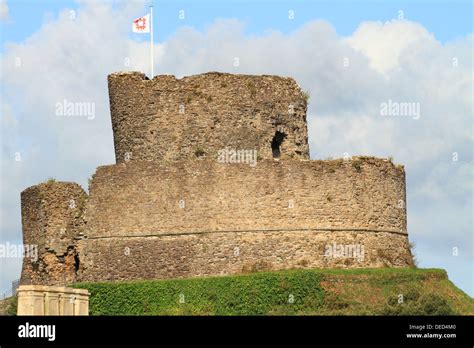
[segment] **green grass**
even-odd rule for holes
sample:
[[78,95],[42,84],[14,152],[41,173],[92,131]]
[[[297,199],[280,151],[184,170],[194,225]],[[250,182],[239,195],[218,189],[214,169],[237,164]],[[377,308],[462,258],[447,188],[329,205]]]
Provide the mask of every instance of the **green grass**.
[[90,307],[92,315],[236,315],[263,315],[282,312],[290,314],[296,314],[307,306],[318,306],[322,304],[323,295],[318,274],[307,272],[296,271],[292,272],[257,273],[251,275],[148,281],[142,281],[122,283],[101,283],[75,284],[76,287],[86,288],[91,292]]
[[17,296],[11,296],[11,297],[0,300],[0,315],[15,316],[17,311]]
[[[74,287],[87,289],[91,292],[90,307],[90,315],[385,315],[437,315],[456,314],[461,315],[474,314],[474,300],[454,286],[448,279],[445,271],[436,269],[394,269],[384,268],[382,269],[313,269],[255,273],[231,276],[182,279],[103,283],[77,283]],[[404,298],[400,304],[400,294]]]

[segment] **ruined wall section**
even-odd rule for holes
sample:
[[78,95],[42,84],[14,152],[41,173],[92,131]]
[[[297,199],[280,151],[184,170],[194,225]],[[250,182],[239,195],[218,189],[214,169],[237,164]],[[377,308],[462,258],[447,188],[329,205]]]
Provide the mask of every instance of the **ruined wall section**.
[[367,158],[355,161],[286,161],[262,160],[254,167],[244,164],[223,164],[208,159],[179,162],[172,166],[150,162],[136,162],[127,164],[103,166],[97,169],[90,186],[90,197],[87,207],[87,237],[145,235],[152,233],[167,234],[221,230],[286,229],[309,228],[362,228],[406,232],[406,212],[400,201],[405,202],[405,181],[404,170],[385,160]]
[[[230,274],[262,270],[273,270],[304,267],[406,267],[412,265],[406,229],[405,173],[403,167],[393,165],[390,161],[369,157],[361,157],[350,160],[310,161],[306,120],[307,97],[291,78],[210,73],[177,79],[173,76],[157,76],[150,81],[140,72],[109,74],[108,81],[116,160],[118,164],[99,167],[90,183],[89,196],[75,183],[50,182],[27,188],[21,195],[24,244],[38,245],[38,259],[23,258],[22,283],[62,285],[77,281],[94,281],[148,279]],[[257,150],[257,163],[222,163],[218,161],[218,151],[226,148],[232,150]],[[328,245],[364,246],[363,257],[359,259],[326,255]]]
[[[363,268],[386,267],[409,267],[413,265],[407,235],[384,232],[364,232],[359,230],[331,231],[311,230],[290,230],[259,232],[221,232],[197,234],[167,235],[154,237],[102,238],[87,241],[87,250],[84,250],[84,267],[79,281],[117,281],[147,279],[160,279],[223,275],[298,268]],[[362,257],[331,256],[326,254],[328,246],[349,247],[356,251],[352,254]]]
[[23,245],[37,247],[37,258],[33,253],[29,256],[24,257],[21,278],[22,284],[62,284],[69,283],[75,280],[79,259],[74,247],[75,239],[82,234],[83,225],[82,214],[86,205],[87,195],[81,186],[75,183],[51,181],[27,188],[21,194],[21,204],[23,239]]
[[[351,161],[286,161],[262,160],[254,167],[244,164],[223,164],[207,159],[179,162],[172,166],[151,162],[139,162],[99,167],[92,180],[85,218],[87,222],[83,247],[81,280],[115,280],[160,278],[228,274],[264,269],[281,269],[299,267],[380,267],[385,265],[399,267],[411,266],[411,258],[406,231],[405,178],[404,169],[385,160],[370,158],[358,158]],[[333,242],[339,244],[359,243],[365,246],[365,256],[363,261],[324,257],[325,247]]]
[[257,150],[260,159],[273,158],[272,143],[277,133],[281,133],[284,138],[279,146],[281,158],[309,159],[309,150],[306,119],[307,99],[304,94],[293,79],[274,76],[239,75],[219,73],[209,73],[177,79],[169,75],[161,75],[148,80],[143,73],[133,72],[131,73],[115,73],[108,76],[109,95],[116,157],[116,163],[126,162],[126,158],[135,161],[145,160],[174,161],[205,156],[211,158],[215,158],[218,150],[226,148],[233,149]]

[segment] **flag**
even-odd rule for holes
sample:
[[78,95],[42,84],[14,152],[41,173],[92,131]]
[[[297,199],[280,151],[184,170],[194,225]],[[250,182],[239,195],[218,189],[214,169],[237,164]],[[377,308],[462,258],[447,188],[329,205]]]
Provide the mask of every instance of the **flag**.
[[150,33],[150,14],[145,15],[145,16],[138,18],[133,21],[132,31],[135,33]]
[[134,20],[132,26],[132,31],[135,33],[150,33],[150,54],[151,74],[151,78],[155,77],[154,76],[154,57],[153,50],[154,52],[153,37],[153,6],[150,6],[150,13],[149,13],[142,17],[140,17]]

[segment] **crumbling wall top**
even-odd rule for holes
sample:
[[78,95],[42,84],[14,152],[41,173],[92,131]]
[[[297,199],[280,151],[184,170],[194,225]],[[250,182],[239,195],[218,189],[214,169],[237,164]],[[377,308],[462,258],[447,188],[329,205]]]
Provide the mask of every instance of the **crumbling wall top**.
[[257,151],[259,158],[290,158],[309,159],[309,151],[306,120],[307,96],[292,78],[267,75],[239,75],[215,72],[184,77],[180,80],[171,75],[159,75],[150,80],[141,72],[121,72],[108,75],[109,92],[116,158],[117,163],[133,160],[162,161],[172,161],[200,157],[217,157],[220,151],[227,149]]

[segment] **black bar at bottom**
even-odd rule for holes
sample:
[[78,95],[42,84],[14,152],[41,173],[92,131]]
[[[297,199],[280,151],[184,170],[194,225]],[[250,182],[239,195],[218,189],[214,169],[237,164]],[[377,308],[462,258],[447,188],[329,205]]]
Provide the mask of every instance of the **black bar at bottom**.
[[[362,317],[358,316],[336,317],[153,317],[0,317],[0,344],[2,348],[10,345],[65,344],[133,344],[134,346],[142,344],[242,344],[246,343],[259,344],[350,344],[379,344],[450,345],[473,345],[474,316],[422,317],[418,316],[400,317]],[[47,337],[18,337],[22,335],[32,336],[41,334]],[[43,325],[54,325],[54,340],[52,340],[52,327]]]

